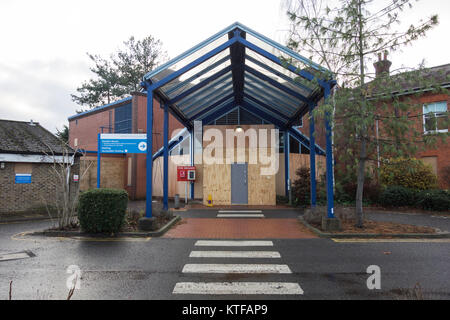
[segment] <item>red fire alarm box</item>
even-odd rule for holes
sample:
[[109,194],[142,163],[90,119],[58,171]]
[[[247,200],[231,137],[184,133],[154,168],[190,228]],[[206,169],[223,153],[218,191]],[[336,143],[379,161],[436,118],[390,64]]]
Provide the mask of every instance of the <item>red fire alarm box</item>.
[[177,169],[177,181],[195,181],[195,166],[178,166]]

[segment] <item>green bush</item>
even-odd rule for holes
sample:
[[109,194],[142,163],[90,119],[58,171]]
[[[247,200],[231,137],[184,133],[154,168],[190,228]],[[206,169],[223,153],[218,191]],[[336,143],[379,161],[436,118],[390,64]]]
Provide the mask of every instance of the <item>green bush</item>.
[[81,228],[83,231],[93,233],[115,233],[119,231],[124,223],[128,201],[128,193],[124,190],[103,188],[105,189],[92,189],[82,193],[80,195],[78,207],[78,216]]
[[[355,172],[345,172],[345,170],[335,170],[335,199],[336,203],[348,205],[349,204],[353,204],[355,203],[357,187],[357,177]],[[378,203],[379,199],[379,195],[381,192],[381,188],[373,178],[371,174],[366,173],[364,181],[363,196],[363,201],[364,205]]]
[[419,196],[418,205],[422,208],[426,210],[441,211],[450,211],[450,192],[445,190],[433,189],[435,190],[430,190],[420,191]]
[[417,192],[411,189],[406,188],[402,186],[389,186],[379,195],[379,201],[382,206],[390,207],[407,206],[414,206],[417,201]]
[[310,197],[310,168],[301,167],[296,170],[297,179],[293,181],[292,192],[293,200],[295,205],[302,206],[310,205],[311,202]]
[[420,160],[412,158],[397,158],[395,159],[390,159],[388,164],[383,165],[380,170],[380,175],[381,183],[387,186],[401,186],[412,189],[424,190],[436,188],[437,186],[437,178],[431,167]]

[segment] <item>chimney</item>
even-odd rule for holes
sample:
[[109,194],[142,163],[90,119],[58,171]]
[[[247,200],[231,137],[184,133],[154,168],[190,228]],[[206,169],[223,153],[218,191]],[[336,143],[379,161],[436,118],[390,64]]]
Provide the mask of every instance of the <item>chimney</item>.
[[381,56],[382,56],[381,53],[378,53],[378,61],[374,63],[374,65],[376,73],[376,77],[377,77],[385,73],[388,75],[389,75],[390,67],[392,63],[391,61],[387,60],[387,55],[388,55],[387,51],[384,51],[384,58],[382,61]]

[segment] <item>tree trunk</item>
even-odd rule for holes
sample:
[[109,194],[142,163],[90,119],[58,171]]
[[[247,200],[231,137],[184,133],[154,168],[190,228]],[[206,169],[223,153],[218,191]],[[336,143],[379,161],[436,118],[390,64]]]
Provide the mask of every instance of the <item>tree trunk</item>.
[[363,41],[363,29],[361,1],[359,1],[358,4],[359,33],[359,48],[360,70],[360,82],[361,98],[362,102],[361,107],[361,119],[363,123],[360,133],[361,145],[357,178],[356,206],[356,215],[357,221],[356,226],[362,229],[363,225],[363,210],[362,206],[365,171],[365,163],[367,155],[366,146],[366,139],[365,139],[367,132],[364,122],[365,114],[365,98],[362,93],[364,88],[365,78],[364,60]]
[[362,138],[361,145],[358,170],[357,175],[357,180],[356,203],[356,216],[357,220],[356,225],[359,229],[363,227],[363,208],[362,204],[363,198],[363,191],[365,175],[365,164],[367,155],[366,148],[366,142],[364,138]]

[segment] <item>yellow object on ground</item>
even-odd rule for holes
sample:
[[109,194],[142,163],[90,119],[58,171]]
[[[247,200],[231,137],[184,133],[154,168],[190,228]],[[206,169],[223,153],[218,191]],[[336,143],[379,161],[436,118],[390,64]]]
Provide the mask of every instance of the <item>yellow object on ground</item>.
[[213,205],[213,203],[211,194],[208,194],[207,201],[207,205],[208,207],[212,207]]

